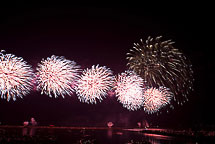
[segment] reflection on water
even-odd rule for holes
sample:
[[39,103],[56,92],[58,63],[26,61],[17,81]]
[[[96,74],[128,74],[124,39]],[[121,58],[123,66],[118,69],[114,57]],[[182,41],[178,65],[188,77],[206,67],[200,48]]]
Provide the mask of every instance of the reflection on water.
[[112,129],[108,129],[107,132],[107,136],[110,140],[112,137],[112,133],[113,135]]
[[30,136],[34,136],[36,132],[36,127],[35,129],[34,127],[30,129],[30,133],[29,134]]
[[33,136],[34,136],[36,132],[36,128],[34,127],[24,127],[22,130],[22,135],[24,136],[28,136],[28,135],[32,137]]
[[22,135],[24,136],[28,135],[28,128],[26,127],[25,126],[22,130]]
[[152,144],[159,144],[165,141],[168,142],[169,141],[170,143],[173,139],[173,137],[171,136],[166,136],[162,135],[154,134],[143,133],[143,135],[144,135],[146,140]]
[[81,144],[85,143],[94,144],[148,144],[160,144],[183,143],[197,144],[206,143],[214,143],[210,141],[205,142],[205,140],[201,140],[197,138],[185,137],[169,136],[160,134],[144,133],[139,129],[131,129],[109,128],[91,128],[93,129],[85,128],[46,128],[26,127],[22,127],[22,129],[18,128],[10,128],[4,129],[4,133],[1,133],[1,127],[0,130],[0,144],[8,143],[8,139],[9,141],[14,143],[18,142],[25,143],[26,139],[30,144],[37,143],[48,143],[77,144]]

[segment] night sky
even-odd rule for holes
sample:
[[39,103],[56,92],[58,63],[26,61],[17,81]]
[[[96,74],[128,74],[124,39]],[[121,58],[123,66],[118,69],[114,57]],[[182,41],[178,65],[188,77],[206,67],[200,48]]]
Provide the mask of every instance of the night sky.
[[76,61],[83,69],[88,68],[95,64],[109,67],[116,74],[120,73],[127,69],[126,64],[126,54],[133,45],[134,42],[139,42],[139,38],[146,39],[149,35],[154,37],[162,35],[164,40],[171,39],[176,42],[174,46],[182,51],[191,61],[193,65],[194,75],[194,90],[190,95],[189,101],[182,106],[177,107],[168,113],[164,113],[159,115],[148,115],[142,110],[131,112],[123,108],[121,104],[117,101],[115,97],[109,97],[96,105],[80,103],[75,94],[71,97],[61,98],[50,98],[46,95],[41,95],[40,92],[33,91],[22,99],[19,98],[15,101],[0,100],[0,120],[1,124],[21,125],[23,121],[29,120],[32,116],[38,121],[40,125],[48,125],[52,124],[62,126],[106,126],[106,122],[113,121],[116,126],[130,126],[137,127],[137,122],[145,119],[154,125],[174,127],[190,127],[196,125],[200,125],[207,126],[214,125],[214,94],[212,94],[213,85],[213,71],[214,59],[212,60],[210,49],[207,45],[206,37],[203,33],[208,30],[207,26],[206,13],[202,13],[198,8],[190,8],[189,6],[181,8],[160,8],[156,10],[149,10],[144,7],[133,5],[110,7],[100,7],[81,5],[43,4],[43,6],[34,4],[24,5],[24,3],[19,3],[12,6],[8,6],[1,5],[0,14],[0,49],[4,49],[7,53],[11,53],[23,58],[35,69],[38,63],[43,58],[49,57],[52,55],[65,56],[65,58]]

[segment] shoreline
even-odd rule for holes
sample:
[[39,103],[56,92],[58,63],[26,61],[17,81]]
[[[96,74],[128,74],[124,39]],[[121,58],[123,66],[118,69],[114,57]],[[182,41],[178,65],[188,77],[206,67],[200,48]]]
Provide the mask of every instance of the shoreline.
[[190,129],[176,130],[172,129],[156,128],[133,128],[115,127],[110,128],[106,127],[88,127],[84,126],[80,127],[70,126],[30,126],[12,125],[2,125],[1,124],[0,129],[15,128],[27,128],[44,129],[62,129],[79,130],[118,130],[129,131],[145,133],[151,134],[155,134],[171,136],[178,136],[195,137],[215,137],[215,131],[203,130],[197,130],[195,131]]

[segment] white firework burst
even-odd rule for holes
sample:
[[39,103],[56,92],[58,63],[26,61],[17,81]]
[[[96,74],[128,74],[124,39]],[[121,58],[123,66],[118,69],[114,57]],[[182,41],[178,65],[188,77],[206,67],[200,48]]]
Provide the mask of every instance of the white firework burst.
[[77,90],[76,92],[78,97],[81,102],[90,103],[97,103],[97,99],[100,101],[106,96],[108,91],[113,87],[114,77],[111,70],[110,69],[105,67],[105,66],[93,65],[91,69],[85,69],[82,74],[81,77],[78,82]]
[[0,54],[0,94],[2,99],[7,99],[8,102],[11,99],[16,100],[16,96],[17,97],[23,98],[23,96],[27,95],[32,89],[33,84],[32,83],[34,75],[33,71],[30,65],[28,65],[26,61],[24,61],[22,57],[16,57],[15,55],[11,54],[3,54],[4,51],[1,51]]
[[150,114],[158,112],[160,109],[170,103],[170,102],[173,97],[173,93],[168,90],[170,89],[161,86],[161,88],[160,86],[157,90],[157,88],[152,88],[154,87],[147,89],[144,93],[144,110],[148,113],[152,113]]
[[115,89],[116,97],[117,97],[119,102],[123,104],[123,107],[127,108],[129,110],[133,110],[133,111],[141,108],[143,105],[144,100],[143,93],[144,87],[143,89],[144,83],[143,79],[134,72],[132,71],[126,71],[123,73],[119,74],[116,78],[116,84]]
[[60,56],[51,55],[53,56],[49,57],[45,60],[43,59],[39,65],[38,63],[37,72],[37,80],[38,84],[37,89],[40,90],[41,90],[41,94],[45,93],[45,94],[50,96],[51,98],[53,93],[56,99],[60,94],[64,99],[64,95],[68,95],[70,96],[75,90],[76,85],[77,87],[77,81],[79,77],[80,67],[79,65],[76,65],[76,62],[65,59],[63,56],[59,57]]

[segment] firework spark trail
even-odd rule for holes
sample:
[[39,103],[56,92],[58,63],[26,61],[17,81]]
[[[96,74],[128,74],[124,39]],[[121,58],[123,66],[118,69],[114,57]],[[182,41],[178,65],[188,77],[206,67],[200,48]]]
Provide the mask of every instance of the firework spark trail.
[[116,97],[117,97],[119,102],[123,104],[123,107],[127,108],[129,110],[134,110],[132,111],[139,109],[143,106],[144,97],[143,96],[143,79],[134,72],[132,71],[126,71],[123,73],[119,74],[116,78],[116,84],[115,89]]
[[45,93],[45,94],[50,96],[51,98],[52,96],[53,93],[56,99],[60,94],[64,99],[64,95],[68,95],[70,96],[75,90],[76,85],[77,87],[77,81],[79,77],[80,67],[79,65],[76,65],[76,62],[68,60],[61,56],[61,57],[53,55],[49,58],[49,57],[45,60],[43,59],[39,65],[38,63],[37,71],[36,76],[37,74],[37,80],[38,84],[37,89],[40,90],[41,90],[41,94]]
[[104,66],[102,67],[98,65],[93,65],[91,69],[85,69],[82,74],[80,79],[79,79],[77,88],[76,92],[78,97],[81,102],[90,103],[97,103],[97,99],[100,101],[106,96],[109,90],[113,87],[114,77],[112,71]]
[[11,54],[3,54],[4,51],[1,51],[0,54],[0,94],[2,99],[7,99],[8,102],[11,99],[16,100],[16,96],[17,97],[23,98],[23,96],[27,95],[32,89],[33,84],[32,83],[34,76],[33,70],[32,69],[30,65],[28,65],[26,61],[24,61],[22,57],[16,57],[15,55]]
[[144,110],[148,113],[152,113],[150,114],[158,112],[160,109],[168,104],[170,104],[170,102],[173,96],[171,92],[170,92],[168,88],[163,87],[159,87],[158,89],[152,87],[152,88],[147,89],[144,93]]
[[134,46],[127,55],[129,69],[133,70],[143,78],[143,79],[147,81],[149,87],[155,87],[164,86],[168,88],[172,91],[174,95],[174,99],[177,103],[182,105],[184,102],[188,101],[188,96],[190,92],[193,88],[192,89],[193,83],[193,73],[192,66],[190,62],[183,53],[182,53],[177,49],[172,46],[173,42],[170,40],[165,41],[161,41],[161,36],[154,39],[150,37],[144,43],[141,38],[141,43],[134,43]]

